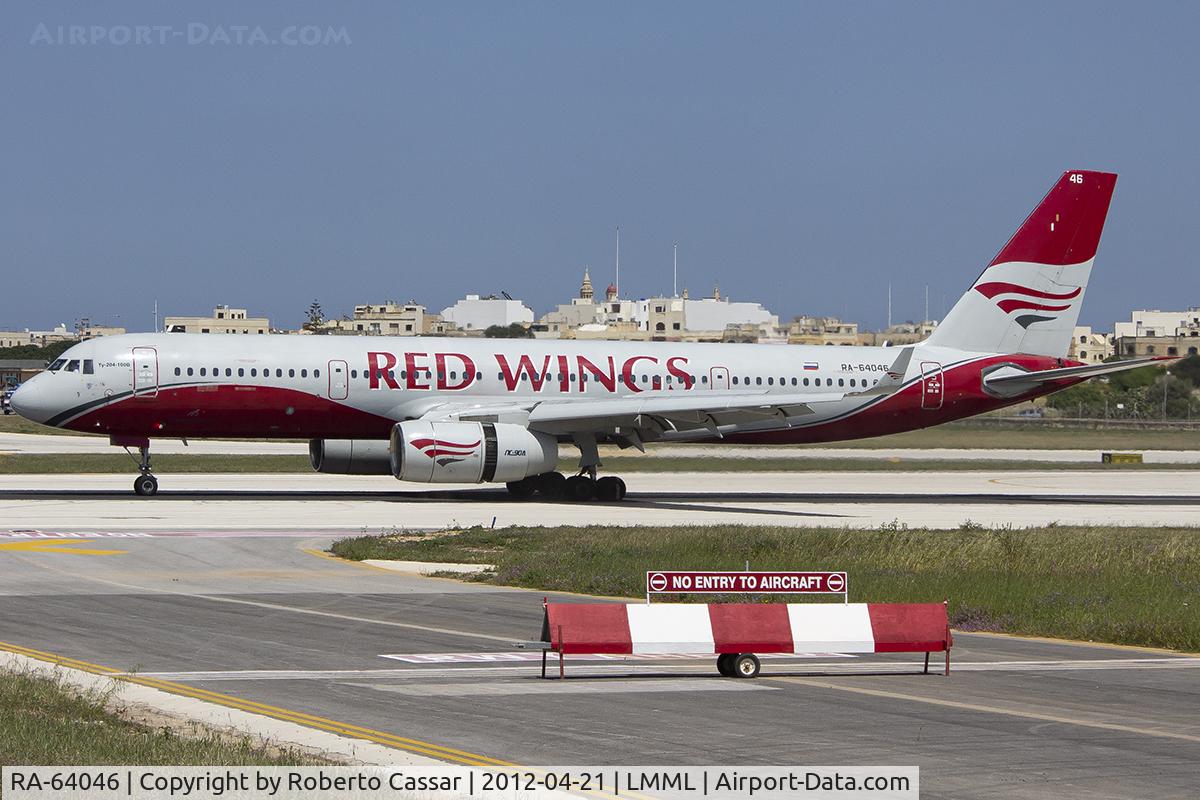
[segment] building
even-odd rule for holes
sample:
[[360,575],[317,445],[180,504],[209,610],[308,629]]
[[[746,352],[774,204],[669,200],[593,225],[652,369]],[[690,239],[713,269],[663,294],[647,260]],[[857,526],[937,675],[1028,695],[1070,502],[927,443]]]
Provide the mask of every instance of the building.
[[77,327],[77,335],[80,340],[86,340],[106,336],[121,335],[126,333],[126,329],[123,327],[100,325],[93,324],[88,320],[85,319],[80,321]]
[[1090,364],[1101,363],[1114,354],[1114,338],[1106,334],[1093,332],[1091,326],[1075,326],[1071,343],[1068,353],[1068,358]]
[[30,331],[26,330],[24,331],[0,331],[0,348],[11,348],[31,345],[35,344]]
[[637,321],[640,306],[635,301],[619,299],[616,285],[608,285],[603,301],[596,301],[589,271],[585,269],[579,295],[568,303],[559,305],[536,322],[533,327],[536,336],[543,338],[612,338],[623,339],[628,338],[638,330]]
[[453,325],[446,322],[439,314],[429,314],[425,306],[413,301],[403,304],[388,300],[388,303],[356,305],[351,319],[328,320],[323,327],[327,332],[346,335],[370,335],[409,336],[445,334],[453,329]]
[[518,300],[512,299],[506,296],[502,298],[494,296],[483,297],[471,294],[442,311],[441,318],[461,332],[476,331],[483,331],[492,326],[508,327],[513,324],[532,325],[534,321],[534,312]]
[[1114,328],[1113,345],[1115,353],[1123,357],[1168,356],[1183,356],[1200,354],[1200,308],[1192,307],[1186,311],[1164,312],[1157,310],[1142,310],[1132,312],[1130,322],[1117,322]]
[[918,343],[928,338],[937,326],[938,322],[930,320],[919,322],[906,322],[893,325],[881,331],[869,331],[860,333],[857,338],[858,344],[868,346],[903,346]]
[[46,361],[37,359],[0,359],[0,388],[15,386],[28,380],[45,369]]
[[271,329],[269,319],[248,317],[246,309],[232,308],[226,305],[215,307],[211,317],[167,316],[164,320],[164,328],[165,332],[184,333],[262,334],[270,333]]
[[836,317],[799,316],[794,318],[788,327],[787,340],[789,344],[822,345],[838,346],[859,344],[858,323],[843,322]]

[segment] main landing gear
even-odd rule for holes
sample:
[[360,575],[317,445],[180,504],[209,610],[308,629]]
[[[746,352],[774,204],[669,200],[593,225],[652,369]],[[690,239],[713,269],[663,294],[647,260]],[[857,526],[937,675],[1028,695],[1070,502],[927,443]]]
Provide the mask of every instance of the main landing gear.
[[580,450],[580,469],[578,474],[567,478],[560,472],[550,472],[508,483],[507,487],[511,496],[518,499],[526,499],[536,494],[547,499],[565,499],[579,502],[593,500],[605,502],[620,502],[626,497],[626,484],[621,478],[614,476],[596,477],[600,464],[597,443],[594,435],[579,434],[572,437]]
[[599,500],[605,502],[617,502],[623,500],[626,494],[626,485],[621,478],[614,476],[607,476],[597,479],[584,474],[567,477],[558,472],[551,472],[508,483],[507,488],[511,496],[517,499],[527,499],[535,495],[547,499],[565,499],[575,501]]
[[150,450],[148,446],[139,447],[140,459],[138,466],[141,474],[134,480],[134,491],[137,496],[154,496],[158,490],[158,482],[156,478],[151,472]]

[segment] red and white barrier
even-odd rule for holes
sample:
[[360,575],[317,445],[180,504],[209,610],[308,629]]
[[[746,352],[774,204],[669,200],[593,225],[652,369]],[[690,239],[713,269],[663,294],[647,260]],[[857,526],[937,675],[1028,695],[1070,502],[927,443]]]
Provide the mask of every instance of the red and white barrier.
[[952,644],[944,603],[910,604],[679,604],[547,603],[541,640],[551,643],[549,649],[562,654],[583,653],[635,654],[664,653],[718,654],[733,653],[830,653],[933,652],[948,651]]

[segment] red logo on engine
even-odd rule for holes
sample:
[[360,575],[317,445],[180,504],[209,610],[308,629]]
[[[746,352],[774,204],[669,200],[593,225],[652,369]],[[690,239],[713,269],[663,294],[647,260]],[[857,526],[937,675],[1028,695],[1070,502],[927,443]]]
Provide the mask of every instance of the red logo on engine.
[[472,455],[480,444],[481,440],[477,440],[472,443],[460,443],[447,440],[432,438],[413,439],[410,443],[428,457],[435,460],[439,466],[443,466],[464,460]]
[[1000,295],[1016,295],[996,301],[996,305],[1007,314],[1017,311],[1027,311],[1016,318],[1017,323],[1026,328],[1033,323],[1057,319],[1057,313],[1046,314],[1046,312],[1060,312],[1068,310],[1071,306],[1070,302],[1064,305],[1037,302],[1041,300],[1058,301],[1071,300],[1079,296],[1083,287],[1076,287],[1073,291],[1066,293],[1055,293],[1038,290],[1007,282],[989,282],[974,286],[975,290],[992,300]]

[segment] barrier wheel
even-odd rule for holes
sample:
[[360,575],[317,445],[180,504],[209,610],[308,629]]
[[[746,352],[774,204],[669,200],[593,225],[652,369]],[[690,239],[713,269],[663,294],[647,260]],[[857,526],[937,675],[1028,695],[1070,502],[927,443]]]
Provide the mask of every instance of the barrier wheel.
[[595,481],[588,477],[580,475],[569,477],[565,482],[564,487],[564,494],[568,499],[578,501],[584,501],[591,500],[595,496],[596,486]]
[[614,476],[607,476],[597,480],[595,486],[595,495],[597,499],[607,502],[615,502],[623,499],[625,492],[625,487],[624,483],[621,479]]
[[759,659],[752,653],[737,654],[732,663],[734,676],[738,678],[754,678],[758,676],[761,666]]
[[734,677],[732,662],[736,654],[725,653],[718,656],[717,661],[717,667],[719,674],[725,677]]
[[515,499],[527,499],[533,495],[537,487],[534,479],[530,478],[526,478],[521,480],[507,482],[506,487],[511,497]]
[[152,496],[156,494],[158,490],[158,482],[154,475],[147,473],[138,476],[135,480],[134,485],[135,494],[139,496]]
[[563,496],[564,492],[564,488],[567,478],[560,472],[553,471],[545,473],[537,477],[537,493],[548,498],[559,498]]

